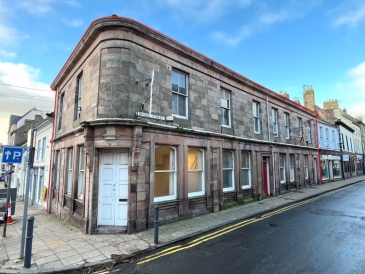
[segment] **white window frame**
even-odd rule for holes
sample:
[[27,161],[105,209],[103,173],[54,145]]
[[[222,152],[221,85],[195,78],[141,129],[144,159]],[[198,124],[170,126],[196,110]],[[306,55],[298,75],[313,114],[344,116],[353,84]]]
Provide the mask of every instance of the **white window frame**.
[[285,131],[286,139],[290,139],[290,120],[289,113],[284,113],[285,123]]
[[[200,158],[201,164],[200,162],[201,168],[194,168],[193,166],[189,166],[188,164],[188,172],[193,172],[200,173],[201,183],[201,191],[192,192],[188,192],[188,197],[192,197],[204,195],[205,193],[205,182],[204,177],[205,179],[204,165],[205,161],[204,160],[204,150],[202,149],[196,148],[190,147],[192,148],[188,148],[188,155],[190,149],[195,149],[200,151],[201,153],[201,160]],[[187,158],[187,163],[188,163],[188,159]],[[195,166],[198,167],[199,165]],[[189,180],[188,183],[189,185]],[[189,176],[188,177],[189,179]]]
[[305,179],[309,179],[309,170],[308,168],[309,164],[309,160],[308,155],[304,155],[304,161],[305,175]]
[[[280,177],[280,183],[286,183],[286,167],[285,169],[286,163],[286,155],[284,154],[279,154],[279,161]],[[281,158],[283,159],[283,163],[281,162]],[[282,177],[283,175],[283,179]]]
[[162,147],[162,146],[170,148],[170,161],[173,160],[174,162],[173,167],[174,165],[174,169],[166,170],[157,170],[159,171],[154,170],[155,173],[165,172],[169,172],[173,177],[173,182],[170,182],[170,188],[171,186],[173,190],[173,194],[165,196],[158,197],[154,197],[154,202],[159,202],[172,200],[176,199],[177,195],[177,178],[176,174],[177,160],[176,149],[175,147],[160,145],[155,147],[155,152],[158,147]]
[[320,126],[319,128],[320,142],[320,147],[323,148],[324,146],[324,140],[323,131],[323,127]]
[[[221,125],[224,127],[231,127],[231,92],[222,88],[221,89],[220,105],[221,109]],[[226,116],[227,122],[228,123],[224,123],[225,114],[224,116],[225,111],[227,114],[227,118]]]
[[81,115],[82,108],[81,103],[82,92],[83,82],[83,74],[80,74],[77,78],[76,95],[76,99],[77,103],[75,113],[75,120],[80,119]]
[[60,177],[61,173],[60,175],[61,159],[61,154],[60,150],[57,150],[56,153],[56,158],[55,156],[56,161],[55,166],[56,164],[56,184],[55,188],[58,189],[60,184]]
[[[251,157],[251,153],[247,151],[241,151],[241,181],[242,189],[248,189],[252,187],[251,180],[251,160],[250,155]],[[249,180],[248,185],[244,185],[242,173],[244,172],[242,171],[248,171],[248,178]],[[242,154],[247,154],[248,156],[248,167],[243,167],[243,159],[244,155]]]
[[335,135],[335,130],[332,130],[332,136],[333,148],[336,149],[337,149],[337,147]]
[[42,140],[42,145],[41,156],[41,160],[44,160],[45,158],[45,154],[46,142],[46,138],[45,136]]
[[295,156],[294,154],[290,154],[289,157],[289,164],[290,178],[290,182],[294,182],[295,180]]
[[303,137],[303,127],[302,118],[298,117],[298,121],[299,133],[299,137]]
[[77,193],[77,197],[81,199],[83,198],[84,188],[85,164],[85,154],[84,152],[85,150],[83,146],[80,146],[79,148],[79,152],[78,171],[78,184]]
[[71,194],[72,189],[73,173],[73,149],[72,147],[67,150],[67,183],[66,194]]
[[[222,177],[224,180],[223,172],[226,171],[231,171],[230,175],[231,177],[232,182],[232,186],[228,187],[224,187],[224,182],[222,181],[223,188],[223,192],[226,192],[235,190],[234,172],[234,153],[231,151],[227,150],[223,150],[222,157]],[[230,153],[230,155],[232,158],[232,167],[224,167],[223,154],[226,153]]]
[[329,148],[330,147],[329,130],[328,128],[325,129],[326,137],[326,147]]
[[[173,85],[173,74],[175,73],[177,74],[178,84],[178,88],[179,86],[179,75],[183,75],[185,80],[185,86],[186,94],[180,93],[179,91],[175,91],[173,90],[173,86],[171,86],[172,96],[172,115],[180,118],[187,119],[188,119],[188,92],[189,94],[188,85],[188,75],[179,71],[175,70],[172,70],[172,71],[171,85]],[[185,116],[178,113],[174,113],[174,102],[173,98],[174,94],[177,96],[177,109],[179,106],[180,99],[183,100],[184,100],[185,110]],[[179,110],[175,110],[178,112],[179,112]]]
[[278,118],[278,110],[274,108],[272,108],[272,115],[273,131],[273,135],[274,137],[278,137],[279,135]]
[[41,146],[41,140],[38,140],[37,145],[37,149],[36,153],[37,151],[36,160],[38,161],[40,159],[41,149],[42,149]]
[[260,103],[255,101],[253,101],[253,110],[254,126],[254,133],[260,134],[261,130],[260,129]]
[[65,100],[65,93],[62,93],[60,96],[60,108],[59,112],[60,110],[59,120],[58,129],[61,129],[63,125],[64,116],[66,107]]

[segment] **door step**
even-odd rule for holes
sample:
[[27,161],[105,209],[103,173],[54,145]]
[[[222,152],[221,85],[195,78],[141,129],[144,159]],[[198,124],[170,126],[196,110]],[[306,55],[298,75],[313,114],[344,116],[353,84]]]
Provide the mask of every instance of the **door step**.
[[95,228],[95,233],[98,234],[125,234],[127,230],[127,227],[125,226],[99,226]]

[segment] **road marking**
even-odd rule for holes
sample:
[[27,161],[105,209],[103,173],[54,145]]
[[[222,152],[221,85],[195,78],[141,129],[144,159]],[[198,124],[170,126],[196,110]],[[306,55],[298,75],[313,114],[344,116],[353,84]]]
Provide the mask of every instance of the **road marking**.
[[149,262],[168,255],[194,247],[200,244],[205,242],[216,238],[248,225],[265,219],[281,213],[294,208],[314,201],[319,199],[333,194],[347,188],[354,186],[352,185],[349,186],[335,190],[329,192],[306,200],[271,212],[263,215],[260,217],[248,219],[226,227],[219,230],[198,238],[192,241],[185,245],[179,245],[172,247],[166,249],[162,251],[152,255],[146,257],[141,261],[136,264],[140,265]]

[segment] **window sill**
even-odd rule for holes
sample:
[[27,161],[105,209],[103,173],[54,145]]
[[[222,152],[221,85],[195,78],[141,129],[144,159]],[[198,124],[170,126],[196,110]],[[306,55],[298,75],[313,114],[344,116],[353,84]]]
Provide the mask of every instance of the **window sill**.
[[172,114],[172,116],[177,118],[187,120],[188,118],[189,117],[177,115],[176,114]]

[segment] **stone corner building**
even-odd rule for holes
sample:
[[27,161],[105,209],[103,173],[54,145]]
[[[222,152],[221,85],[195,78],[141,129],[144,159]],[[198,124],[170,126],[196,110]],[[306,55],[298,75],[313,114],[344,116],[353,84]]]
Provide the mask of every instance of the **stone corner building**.
[[74,225],[84,233],[123,232],[131,233],[153,227],[154,205],[159,204],[161,222],[168,222],[205,213],[222,210],[229,207],[319,183],[316,131],[316,113],[291,100],[256,83],[170,38],[134,20],[116,16],[110,16],[93,21],[51,85],[57,91],[56,110],[56,120],[54,126],[52,188],[50,198],[51,212]]

